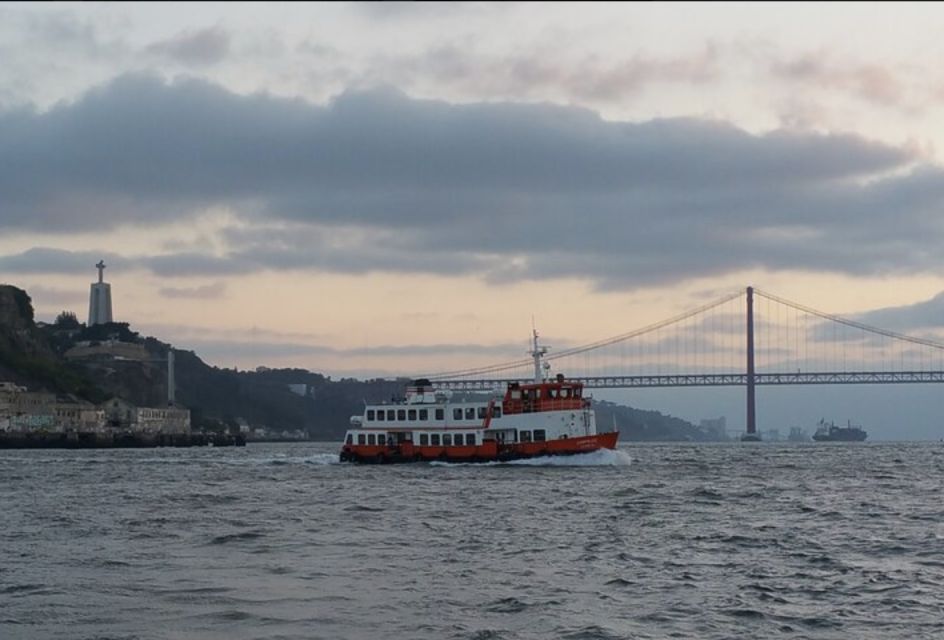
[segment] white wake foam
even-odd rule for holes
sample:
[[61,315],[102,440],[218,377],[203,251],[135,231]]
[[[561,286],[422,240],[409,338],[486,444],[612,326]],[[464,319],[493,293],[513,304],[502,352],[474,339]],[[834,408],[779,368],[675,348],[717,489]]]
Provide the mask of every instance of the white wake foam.
[[548,456],[512,461],[505,464],[515,465],[534,466],[629,466],[632,462],[632,458],[628,453],[618,450],[600,449],[592,452],[565,456]]
[[504,465],[548,467],[552,466],[561,467],[571,467],[584,466],[588,467],[607,466],[629,466],[632,462],[632,458],[628,453],[619,450],[601,449],[588,453],[560,456],[546,456],[503,462],[471,463],[455,463],[439,461],[431,461],[430,466],[497,466]]
[[305,462],[315,465],[325,465],[340,464],[340,458],[338,453],[317,453],[303,459]]

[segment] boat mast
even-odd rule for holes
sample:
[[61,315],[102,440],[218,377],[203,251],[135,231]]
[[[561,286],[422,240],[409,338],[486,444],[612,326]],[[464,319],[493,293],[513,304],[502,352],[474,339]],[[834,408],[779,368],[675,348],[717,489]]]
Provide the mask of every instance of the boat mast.
[[539,346],[538,339],[538,332],[533,327],[533,349],[530,353],[534,361],[534,383],[539,384],[543,381],[542,364],[542,358],[548,351],[549,347],[543,346]]

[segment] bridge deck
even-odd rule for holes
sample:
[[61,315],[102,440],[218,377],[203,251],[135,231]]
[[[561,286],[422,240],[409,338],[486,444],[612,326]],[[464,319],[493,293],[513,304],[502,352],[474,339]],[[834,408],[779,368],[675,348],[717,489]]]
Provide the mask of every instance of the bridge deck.
[[[754,373],[754,383],[758,385],[863,384],[936,383],[944,383],[944,371],[903,371],[893,372],[871,371],[867,372],[810,372]],[[691,374],[657,375],[568,377],[568,379],[581,382],[588,388],[643,388],[717,386],[747,386],[748,376],[745,372],[726,374]],[[433,380],[434,384],[440,388],[458,390],[488,390],[505,387],[509,382],[528,382],[528,379],[504,378],[499,379],[465,380]]]

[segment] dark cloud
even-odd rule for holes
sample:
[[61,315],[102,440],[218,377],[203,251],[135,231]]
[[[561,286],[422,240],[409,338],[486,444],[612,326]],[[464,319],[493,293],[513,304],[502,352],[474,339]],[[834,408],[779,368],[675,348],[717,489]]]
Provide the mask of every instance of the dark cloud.
[[944,291],[930,299],[913,304],[879,309],[858,315],[854,319],[862,323],[869,325],[906,333],[916,330],[944,328]]
[[178,62],[189,65],[208,65],[217,63],[224,59],[229,52],[230,42],[230,34],[221,27],[217,26],[198,30],[188,30],[180,33],[168,39],[153,43],[146,48],[148,52],[170,58]]
[[52,248],[38,247],[29,249],[20,253],[0,256],[0,273],[28,274],[77,274],[88,273],[91,278],[96,273],[94,265],[104,259],[108,267],[116,266],[122,268],[126,268],[134,264],[129,260],[113,253],[84,251],[78,252]]
[[211,284],[195,287],[186,288],[172,287],[166,287],[159,290],[160,295],[167,298],[176,298],[206,300],[223,298],[226,292],[226,285],[221,282],[216,282]]
[[[502,103],[461,105],[412,99],[392,89],[345,93],[325,106],[263,95],[241,96],[200,80],[165,81],[131,74],[42,113],[19,110],[0,114],[0,228],[64,233],[97,226],[148,225],[190,219],[208,206],[229,206],[243,222],[225,234],[223,254],[194,250],[174,255],[126,257],[126,262],[162,275],[224,276],[261,270],[311,269],[350,273],[374,271],[472,273],[500,283],[528,278],[583,277],[611,290],[755,268],[824,270],[852,274],[906,273],[940,268],[944,174],[937,166],[909,167],[917,161],[910,151],[847,135],[780,130],[757,136],[720,121],[670,118],[639,123],[609,122],[584,109],[543,104]],[[39,249],[0,258],[0,269],[40,265],[85,266],[90,254],[38,255]]]
[[368,358],[372,361],[388,361],[396,371],[396,363],[406,357],[439,357],[444,356],[504,358],[510,352],[520,351],[520,345],[499,344],[487,345],[463,344],[407,345],[400,346],[383,345],[345,349],[327,345],[299,342],[279,342],[244,339],[183,338],[177,341],[177,347],[194,350],[209,362],[222,362],[245,361],[257,363],[277,363],[283,360],[298,362],[299,358],[309,358],[312,368],[316,371],[318,358]]

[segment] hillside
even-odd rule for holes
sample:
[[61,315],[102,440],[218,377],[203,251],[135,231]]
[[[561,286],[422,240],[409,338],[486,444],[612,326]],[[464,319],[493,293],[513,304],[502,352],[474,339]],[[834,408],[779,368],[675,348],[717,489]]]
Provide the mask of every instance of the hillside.
[[[10,285],[0,285],[0,380],[9,380],[30,388],[74,395],[97,404],[115,395],[140,406],[160,406],[167,401],[167,353],[172,346],[153,337],[141,337],[126,323],[112,323],[87,327],[77,321],[74,314],[63,312],[53,325],[35,325],[30,297],[25,291]],[[407,380],[337,380],[302,369],[269,369],[262,367],[255,371],[241,371],[207,365],[192,351],[175,349],[176,402],[190,409],[194,428],[217,429],[236,426],[239,421],[276,430],[303,430],[316,439],[339,439],[348,426],[350,415],[361,414],[365,401],[376,402],[402,395]],[[626,440],[702,440],[705,435],[690,423],[652,411],[643,411],[605,402],[596,402],[597,423],[603,431],[616,424]]]

